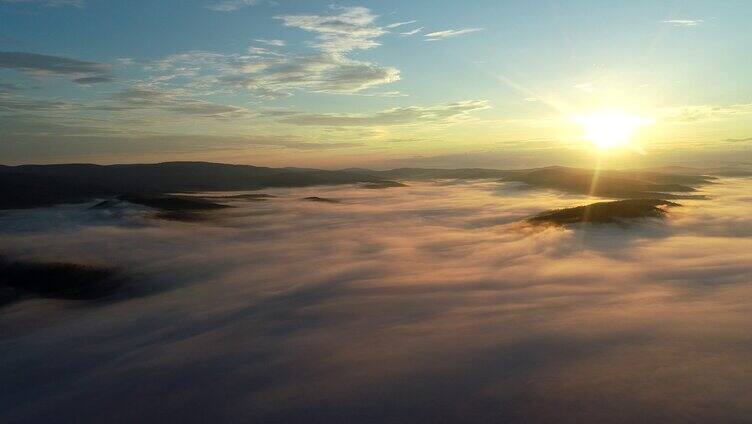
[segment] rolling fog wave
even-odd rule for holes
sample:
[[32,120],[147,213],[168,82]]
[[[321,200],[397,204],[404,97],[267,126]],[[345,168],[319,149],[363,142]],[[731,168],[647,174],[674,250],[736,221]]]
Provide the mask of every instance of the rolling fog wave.
[[[627,226],[531,227],[520,221],[544,210],[592,203],[595,199],[495,182],[410,182],[408,187],[372,190],[350,186],[264,190],[276,197],[261,201],[227,199],[232,208],[212,213],[202,222],[179,222],[154,219],[147,208],[127,207],[102,212],[81,204],[0,214],[0,253],[24,260],[59,261],[118,267],[128,274],[136,295],[99,303],[30,299],[0,308],[0,369],[4,378],[0,407],[7,422],[131,422],[135,421],[326,422],[742,422],[752,413],[752,231],[749,179],[723,179],[701,190],[711,200],[682,200],[665,221],[646,220]],[[335,203],[301,201],[313,196],[339,201]]]

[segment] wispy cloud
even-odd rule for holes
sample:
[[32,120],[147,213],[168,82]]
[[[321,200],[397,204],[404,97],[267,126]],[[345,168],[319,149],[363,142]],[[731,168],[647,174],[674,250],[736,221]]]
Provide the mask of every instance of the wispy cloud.
[[15,158],[25,162],[30,155],[38,155],[44,157],[46,151],[53,151],[57,154],[84,156],[95,154],[114,154],[141,155],[167,150],[177,154],[198,154],[205,155],[211,151],[222,150],[237,153],[238,150],[252,149],[256,155],[262,150],[283,150],[311,151],[350,148],[362,145],[356,142],[320,142],[283,134],[266,135],[262,134],[226,135],[213,133],[201,134],[170,133],[166,134],[162,131],[154,131],[147,128],[121,128],[97,125],[93,122],[68,122],[60,120],[52,121],[26,115],[17,115],[12,117],[0,116],[0,125],[4,130],[3,142],[0,146],[0,154],[6,161]]
[[22,86],[14,83],[10,83],[0,82],[0,94],[6,93],[15,92],[22,90],[23,88]]
[[271,56],[284,57],[284,54],[273,51],[266,48],[252,46],[248,48],[248,53],[253,54],[251,55],[266,56]]
[[585,83],[580,83],[573,86],[576,89],[587,93],[591,93],[595,91],[595,86],[593,82],[583,82]]
[[73,81],[80,84],[86,85],[104,83],[116,81],[113,77],[104,75],[103,76],[99,76],[83,77],[74,79]]
[[226,0],[217,2],[207,6],[208,9],[216,11],[225,12],[234,11],[240,9],[244,7],[250,6],[258,4],[261,0]]
[[113,109],[132,110],[160,110],[178,114],[217,118],[225,118],[231,115],[236,116],[248,113],[247,109],[230,105],[219,104],[197,99],[191,98],[181,92],[160,90],[149,87],[134,86],[114,94],[110,97],[115,103],[109,107]]
[[221,80],[231,84],[243,86],[262,96],[271,97],[291,94],[295,89],[316,92],[351,93],[362,91],[370,87],[395,81],[400,79],[400,73],[396,68],[383,66],[373,63],[353,59],[347,56],[353,51],[370,49],[379,46],[378,38],[387,33],[384,29],[375,24],[376,16],[369,9],[361,7],[334,8],[339,13],[331,15],[283,15],[275,17],[286,27],[297,28],[314,34],[316,38],[310,45],[318,52],[310,55],[268,55],[257,57],[236,57],[229,68],[225,68]]
[[0,68],[11,69],[34,75],[46,75],[69,76],[75,77],[73,81],[84,84],[88,84],[112,81],[111,68],[109,64],[95,62],[91,62],[61,57],[22,52],[0,52]]
[[698,26],[704,23],[704,20],[700,19],[673,19],[669,20],[663,20],[662,23],[671,25],[677,27],[693,27]]
[[318,49],[335,54],[341,54],[356,50],[370,49],[381,45],[375,40],[386,33],[384,29],[374,24],[377,15],[372,14],[369,9],[362,7],[336,8],[342,12],[336,15],[283,15],[275,18],[281,20],[284,26],[298,28],[316,34],[318,41],[315,45]]
[[418,22],[417,20],[409,20],[411,21],[398,22],[387,25],[386,28],[391,29],[406,25],[412,24]]
[[73,109],[77,106],[71,102],[58,100],[37,99],[13,95],[7,92],[0,92],[0,112],[43,112],[64,111]]
[[74,74],[105,73],[111,69],[108,65],[100,63],[83,61],[61,57],[21,52],[0,52],[0,67],[8,69],[15,69],[28,72],[63,74]]
[[[447,123],[456,122],[467,118],[471,112],[490,108],[488,100],[470,100],[424,107],[420,106],[401,107],[390,109],[372,114],[343,114],[299,113],[287,111],[280,117],[279,121],[288,124],[314,126],[380,126],[437,123]],[[274,117],[277,113],[267,113],[266,114]]]
[[236,54],[226,55],[209,52],[191,52],[172,56],[147,64],[147,70],[154,73],[152,79],[159,84],[176,84],[181,87],[187,78],[190,84],[207,85],[213,88],[243,87],[262,97],[279,97],[290,96],[296,91],[322,92],[351,94],[359,92],[368,88],[398,80],[400,75],[397,69],[363,61],[352,60],[344,55],[322,52],[309,55],[292,55],[267,51],[266,49],[251,47],[248,54]]
[[61,6],[66,6],[83,7],[84,3],[84,0],[0,0],[1,3],[21,3],[40,4],[46,6],[50,6],[54,7]]
[[282,47],[286,45],[286,43],[284,40],[276,39],[254,39],[256,42],[270,46],[277,47]]
[[728,142],[737,143],[752,142],[752,137],[749,137],[745,138],[733,138],[725,139],[724,141]]
[[697,105],[674,108],[669,108],[663,112],[665,121],[684,122],[688,122],[711,121],[744,117],[752,115],[752,103],[740,104],[722,106],[710,105]]
[[404,32],[401,32],[400,35],[405,36],[409,36],[414,35],[422,31],[423,31],[424,27],[420,27],[413,30]]
[[424,34],[426,41],[435,41],[448,38],[455,37],[461,35],[477,32],[483,30],[483,28],[468,28],[456,30],[454,29],[438,31]]

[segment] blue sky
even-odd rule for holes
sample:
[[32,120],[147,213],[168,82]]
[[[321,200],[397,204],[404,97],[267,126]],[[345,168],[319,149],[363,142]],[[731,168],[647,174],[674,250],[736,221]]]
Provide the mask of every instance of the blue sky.
[[376,163],[407,158],[477,154],[538,155],[542,162],[570,161],[588,147],[570,116],[602,109],[622,109],[657,122],[635,141],[639,155],[658,157],[682,144],[683,150],[734,155],[749,151],[748,142],[728,142],[749,138],[752,107],[751,3],[743,1],[472,1],[371,1],[340,3],[312,1],[168,0],[122,2],[101,0],[0,0],[0,122],[7,137],[0,147],[6,163],[64,161],[120,161],[198,159],[275,164],[337,166],[368,158]]

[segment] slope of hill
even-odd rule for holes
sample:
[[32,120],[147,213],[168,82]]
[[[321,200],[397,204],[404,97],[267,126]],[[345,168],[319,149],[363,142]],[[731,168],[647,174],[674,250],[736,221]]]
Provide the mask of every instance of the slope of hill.
[[587,222],[592,223],[611,223],[640,218],[662,218],[667,212],[661,207],[672,207],[680,205],[668,201],[656,199],[627,199],[609,202],[600,202],[584,206],[548,211],[528,219],[529,224],[545,224],[564,225]]

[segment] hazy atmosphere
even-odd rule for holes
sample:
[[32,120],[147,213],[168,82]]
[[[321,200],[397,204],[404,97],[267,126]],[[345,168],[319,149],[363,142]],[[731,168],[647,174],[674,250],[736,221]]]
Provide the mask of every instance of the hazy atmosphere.
[[0,421],[9,423],[100,422],[375,423],[743,423],[752,415],[752,57],[752,4],[745,1],[367,1],[356,3],[272,0],[0,0]]
[[72,162],[114,163],[177,160],[204,160],[274,166],[352,167],[397,167],[405,165],[511,167],[588,164],[593,155],[576,117],[614,108],[643,118],[629,150],[609,153],[619,159],[619,167],[731,160],[749,159],[752,131],[751,32],[747,29],[752,9],[747,1],[505,1],[481,0],[469,2],[391,1],[347,3],[252,0],[172,0],[120,2],[104,0],[1,0],[0,9],[0,124],[4,130],[0,152],[6,164]]

